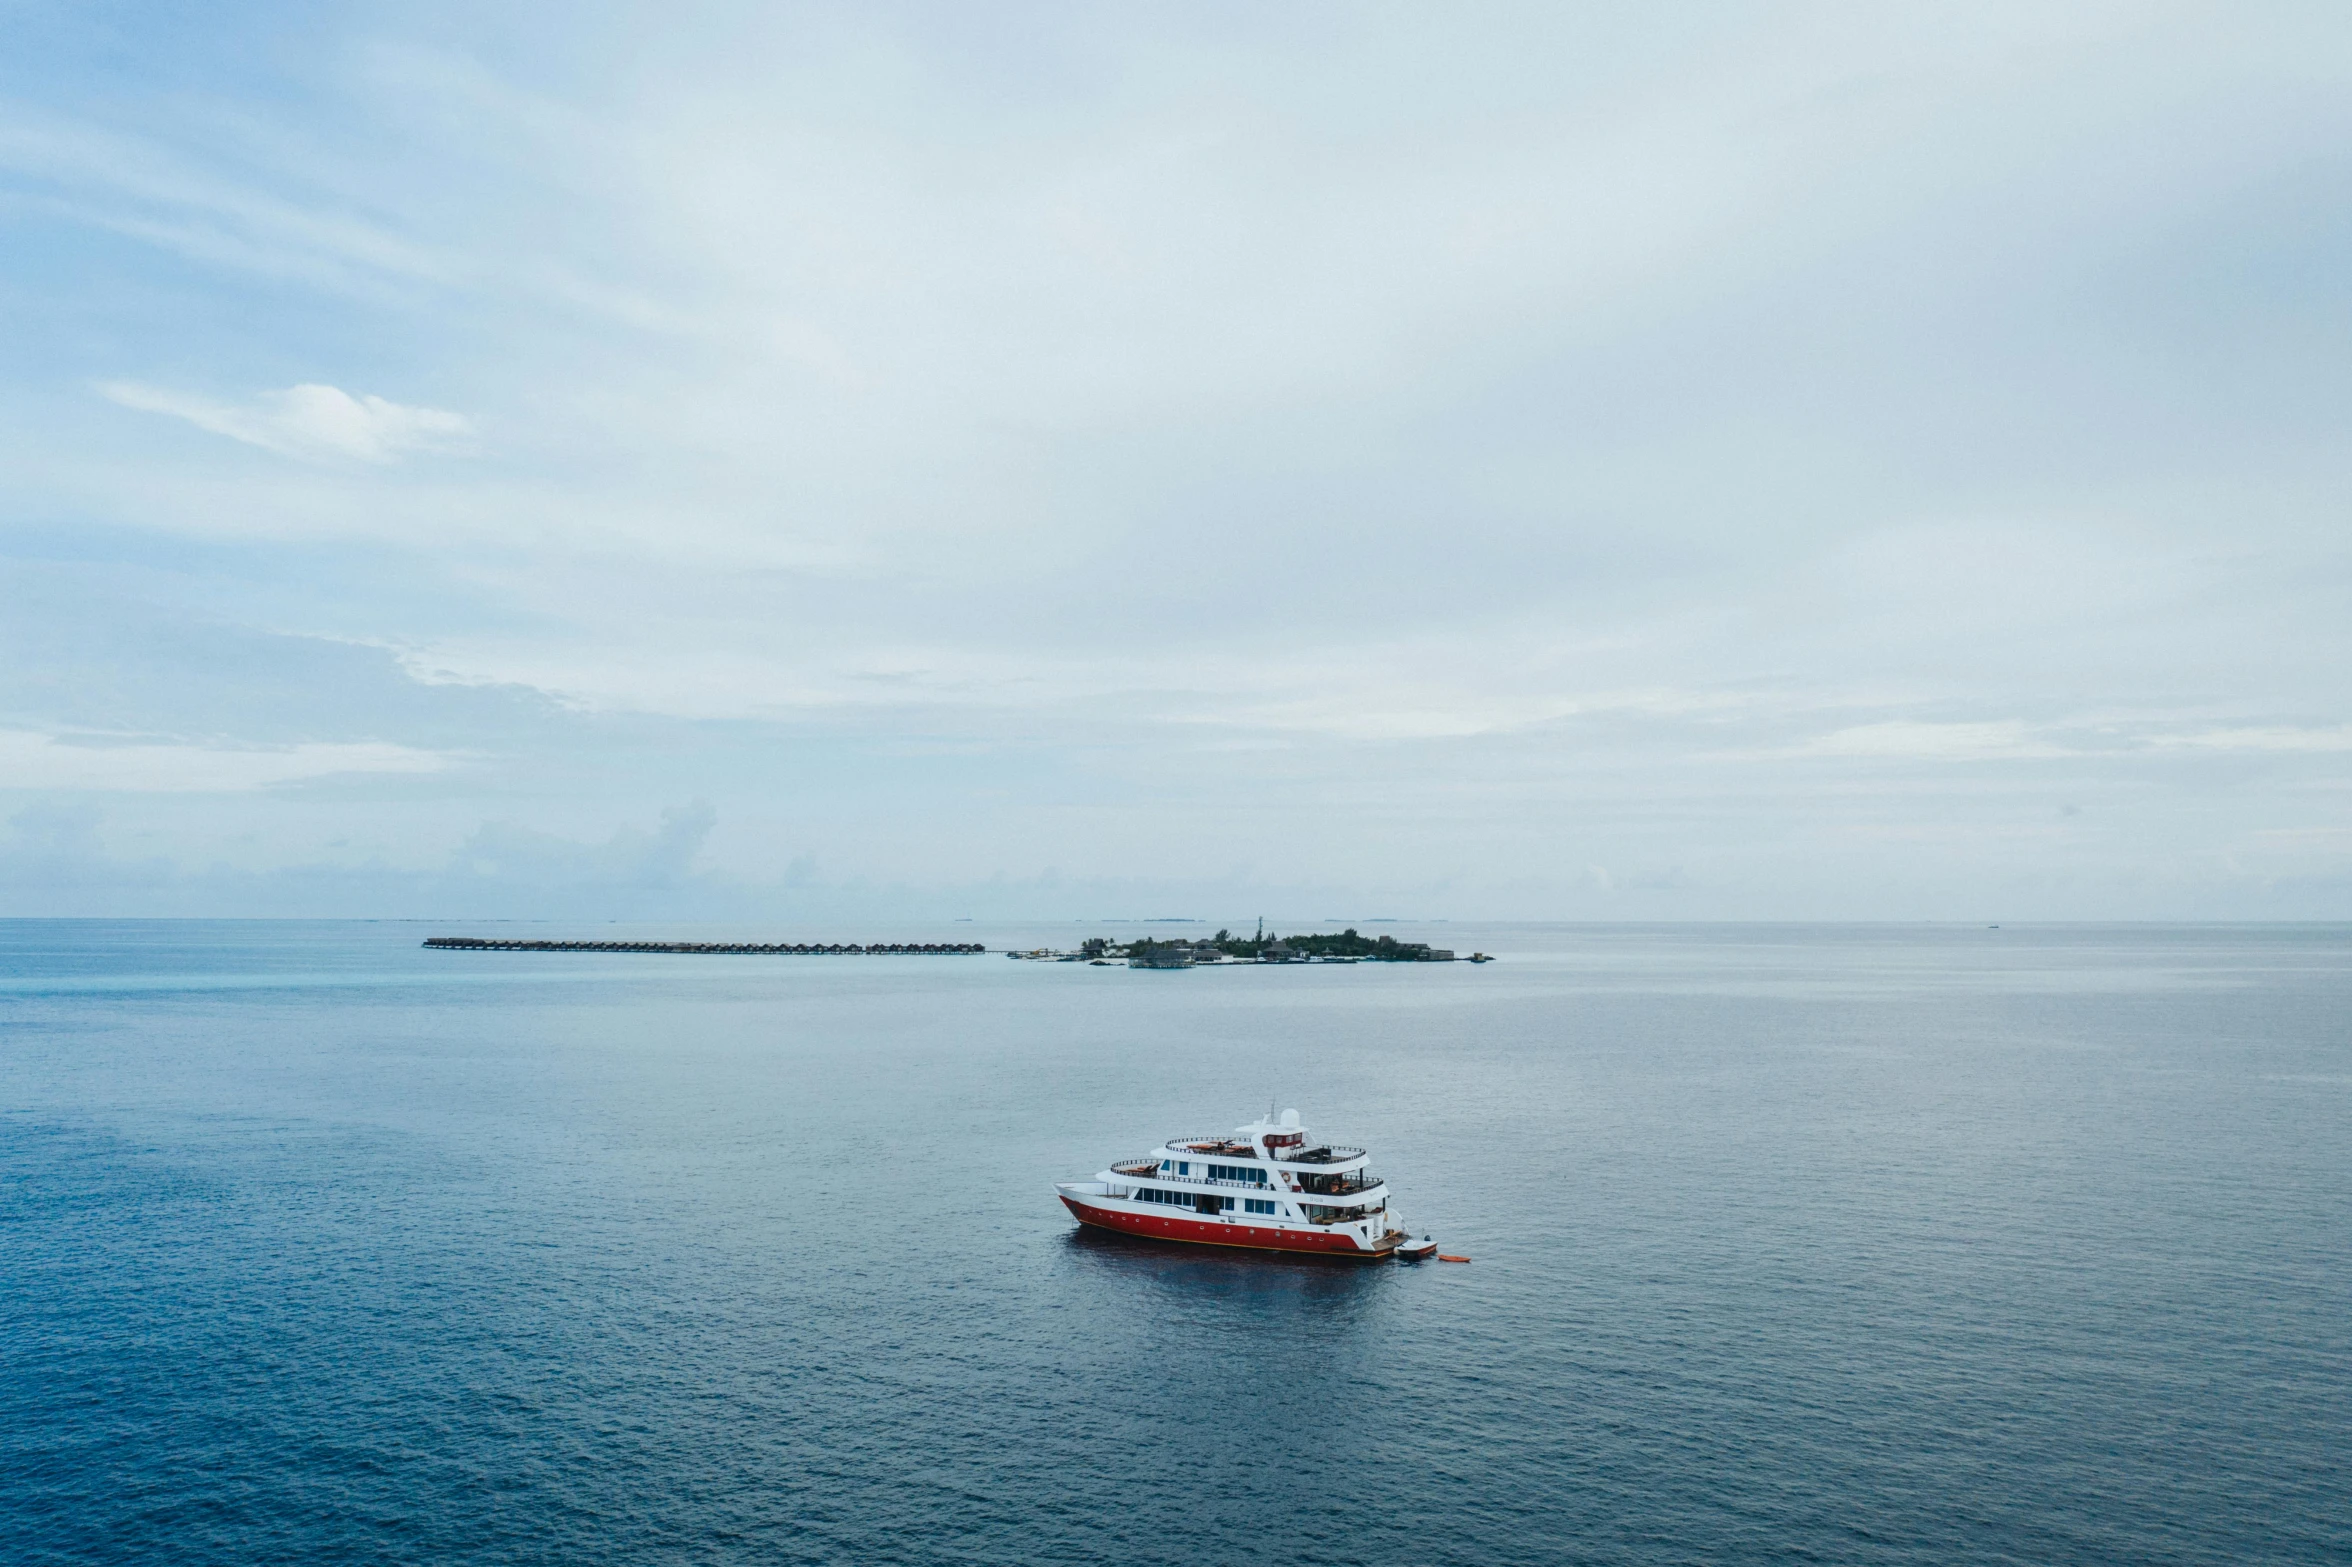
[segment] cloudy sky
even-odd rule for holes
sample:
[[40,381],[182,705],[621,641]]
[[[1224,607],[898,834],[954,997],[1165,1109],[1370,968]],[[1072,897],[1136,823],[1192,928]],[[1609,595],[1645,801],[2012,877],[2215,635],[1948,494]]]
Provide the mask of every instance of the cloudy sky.
[[0,605],[0,914],[73,913],[1721,918],[2352,917],[2352,18],[2341,4],[794,6],[0,4]]

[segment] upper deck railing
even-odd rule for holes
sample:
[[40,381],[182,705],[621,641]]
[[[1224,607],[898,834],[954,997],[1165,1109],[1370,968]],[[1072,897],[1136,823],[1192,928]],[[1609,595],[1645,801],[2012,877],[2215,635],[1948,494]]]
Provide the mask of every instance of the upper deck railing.
[[1327,1177],[1305,1176],[1301,1178],[1300,1192],[1304,1196],[1324,1196],[1333,1197],[1352,1196],[1384,1186],[1385,1179],[1364,1170],[1343,1175]]
[[1220,1136],[1185,1136],[1171,1139],[1168,1144],[1171,1149],[1208,1156],[1255,1159],[1260,1156],[1253,1145],[1245,1141],[1236,1141]]
[[[1189,1136],[1170,1139],[1167,1146],[1177,1152],[1204,1156],[1256,1160],[1264,1157],[1253,1144],[1216,1136]],[[1365,1149],[1334,1145],[1319,1145],[1315,1147],[1282,1153],[1281,1162],[1295,1164],[1326,1164],[1342,1163],[1366,1157]]]

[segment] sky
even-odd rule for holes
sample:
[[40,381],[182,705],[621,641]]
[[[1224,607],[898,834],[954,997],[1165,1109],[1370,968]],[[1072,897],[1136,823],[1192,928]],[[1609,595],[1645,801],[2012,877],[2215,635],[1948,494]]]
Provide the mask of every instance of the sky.
[[2352,915],[2352,17],[2341,4],[1477,5],[134,4],[0,0],[0,915],[735,919],[2347,919]]

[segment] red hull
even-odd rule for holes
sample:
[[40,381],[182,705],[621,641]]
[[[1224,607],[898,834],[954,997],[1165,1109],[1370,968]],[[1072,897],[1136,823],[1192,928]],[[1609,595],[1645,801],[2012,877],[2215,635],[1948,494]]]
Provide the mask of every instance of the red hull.
[[1080,1223],[1153,1239],[1266,1251],[1344,1257],[1357,1260],[1378,1260],[1390,1256],[1389,1250],[1365,1251],[1339,1236],[1298,1229],[1273,1229],[1135,1213],[1092,1207],[1064,1195],[1062,1199]]

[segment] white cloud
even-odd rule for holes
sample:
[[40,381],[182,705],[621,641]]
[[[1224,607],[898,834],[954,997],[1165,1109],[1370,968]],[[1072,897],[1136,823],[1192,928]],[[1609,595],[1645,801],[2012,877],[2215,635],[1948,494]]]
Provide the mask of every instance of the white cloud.
[[2156,739],[2155,744],[2168,747],[2226,751],[2321,753],[2352,751],[2352,726],[2317,728],[2281,726],[2263,726],[2222,729]]
[[248,791],[339,774],[418,774],[444,770],[452,759],[442,754],[389,743],[308,743],[276,747],[215,747],[114,736],[54,736],[26,730],[0,730],[0,788],[32,790],[78,789],[148,793],[207,793]]
[[2020,721],[1956,722],[1883,721],[1841,728],[1796,748],[1797,755],[1909,759],[1932,762],[2104,756],[2111,759],[2135,751],[2325,754],[2352,751],[2352,727],[2246,726],[2175,734],[2155,729],[2156,720],[2108,717],[2092,725],[2105,743],[2090,746],[2062,744],[2044,729]]
[[1843,728],[1801,747],[1801,753],[1809,755],[1950,761],[2060,757],[2073,753],[2035,738],[2023,723],[2012,721],[1974,722],[1934,722],[1894,721]]
[[331,385],[308,383],[261,395],[243,407],[131,382],[107,382],[97,388],[104,396],[125,407],[179,417],[208,431],[292,457],[312,459],[350,458],[383,464],[411,451],[446,447],[471,435],[472,426],[464,416],[446,410],[400,404],[374,395],[353,395]]

